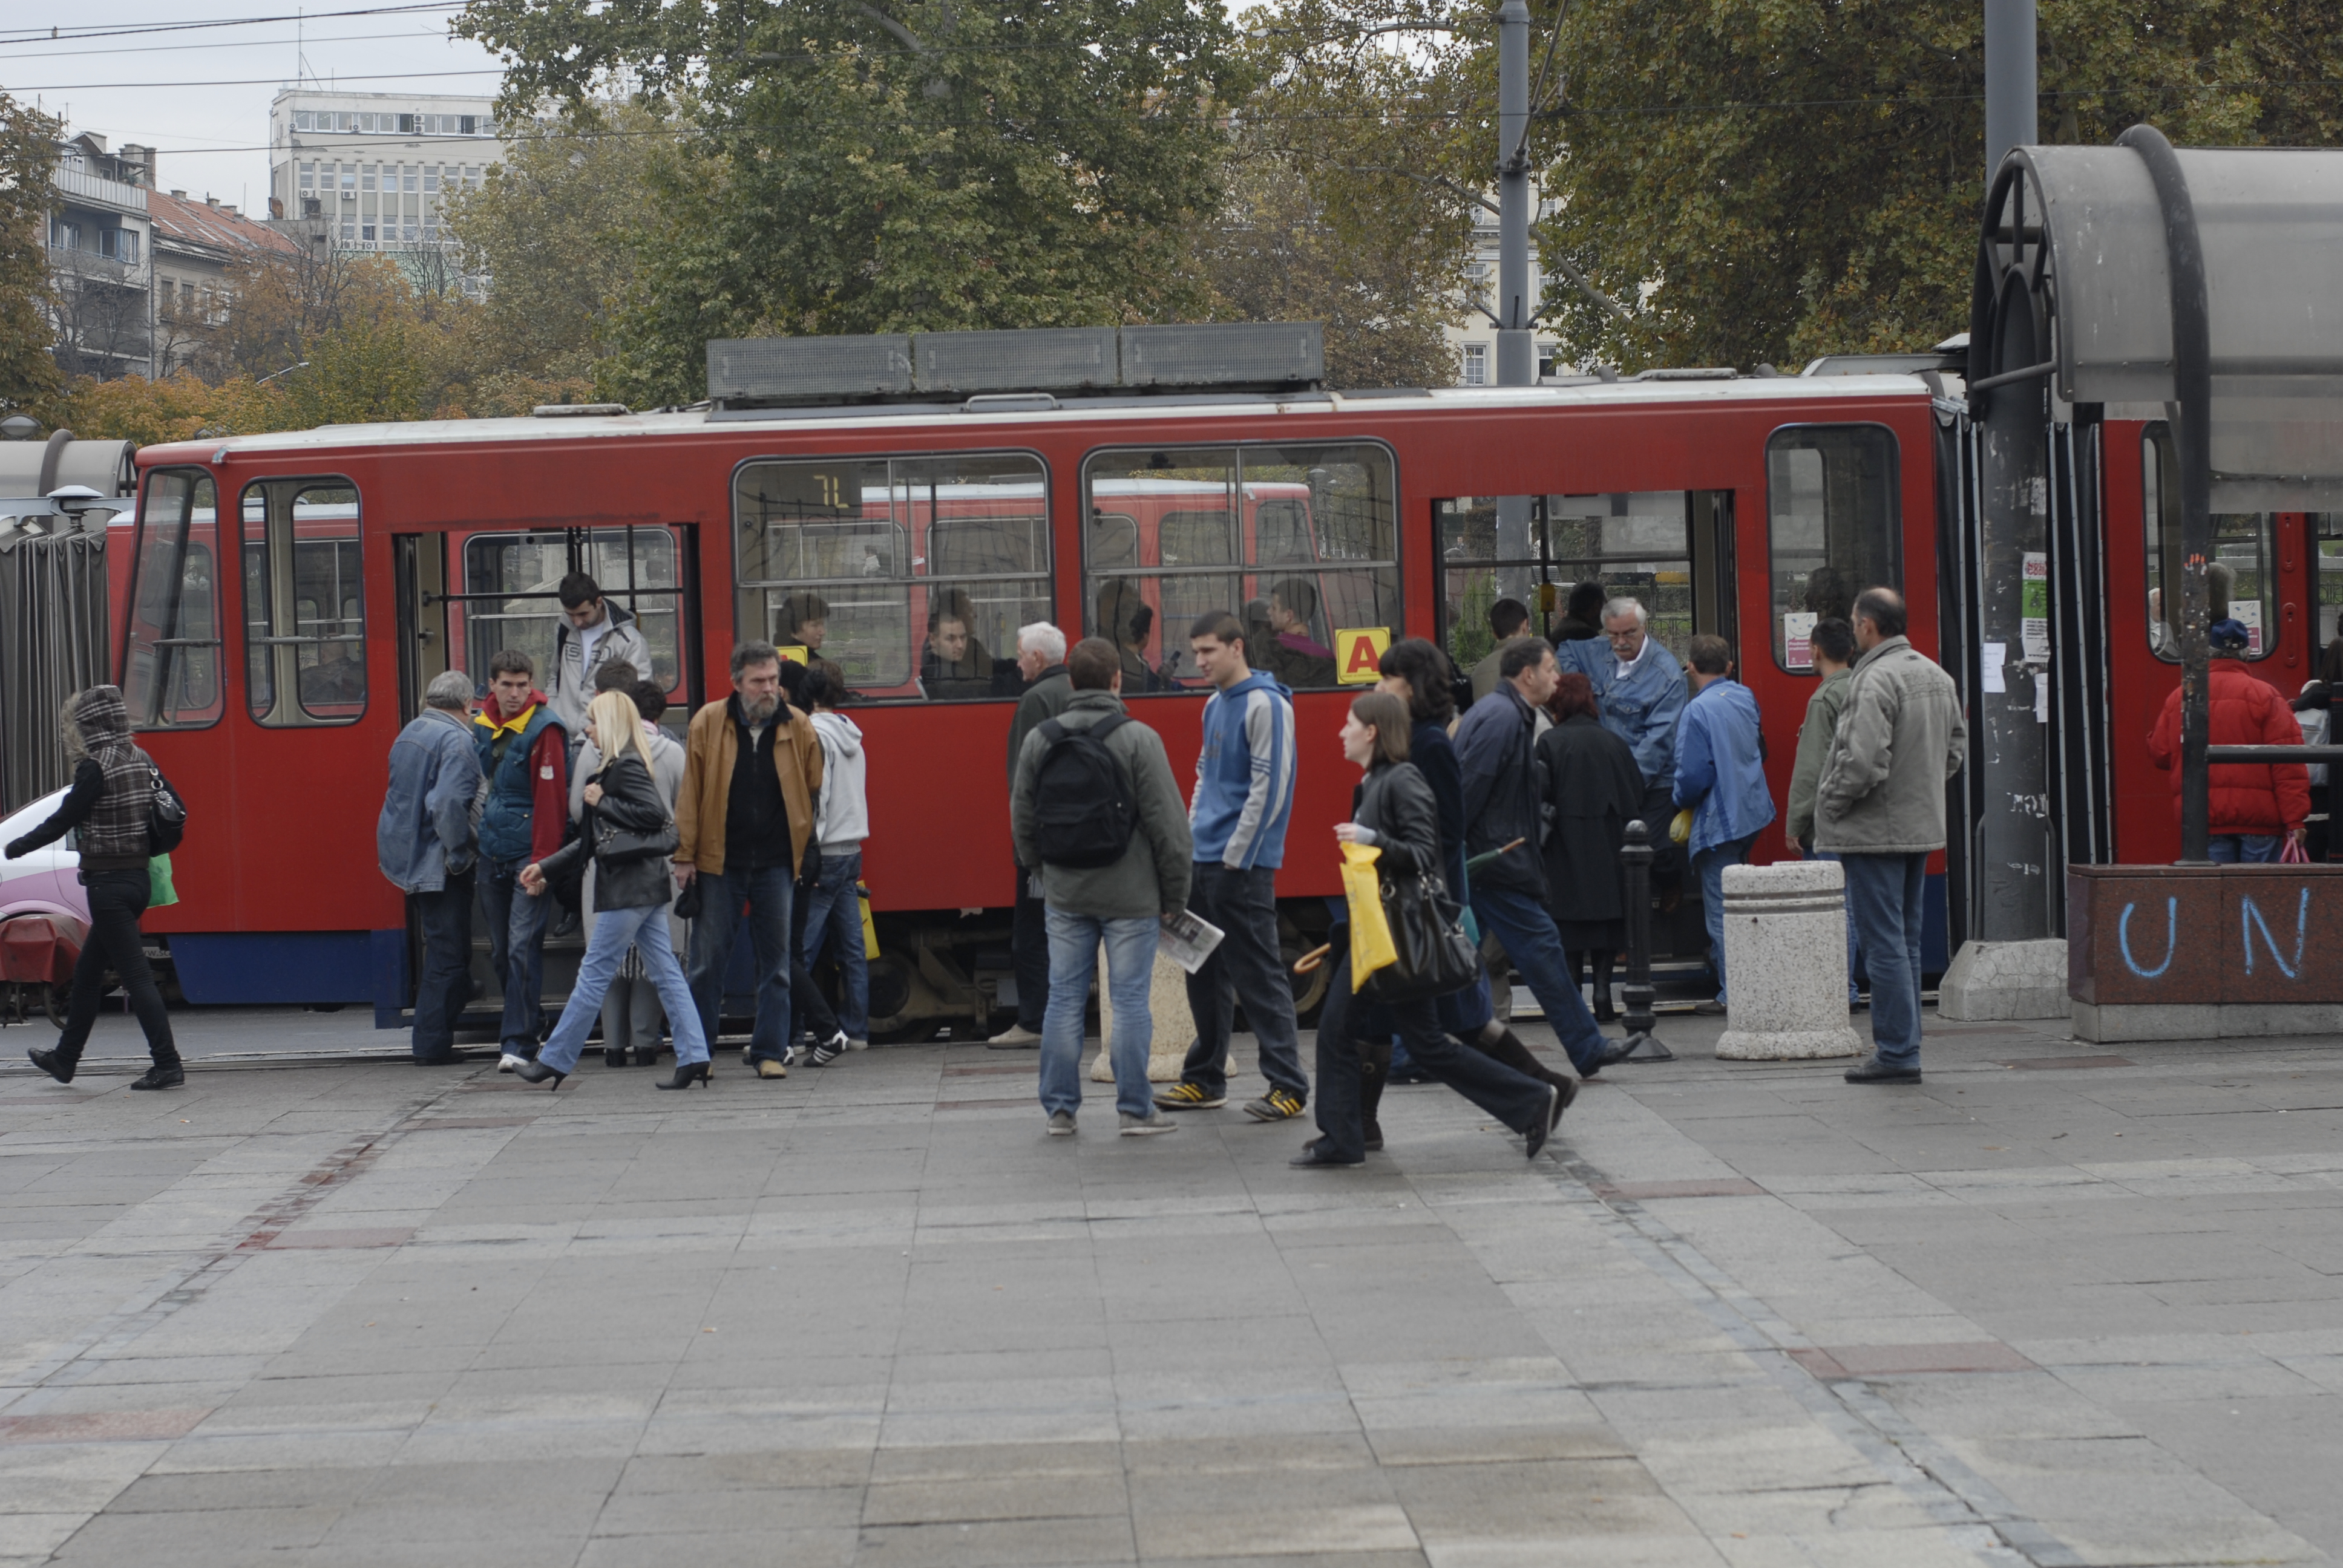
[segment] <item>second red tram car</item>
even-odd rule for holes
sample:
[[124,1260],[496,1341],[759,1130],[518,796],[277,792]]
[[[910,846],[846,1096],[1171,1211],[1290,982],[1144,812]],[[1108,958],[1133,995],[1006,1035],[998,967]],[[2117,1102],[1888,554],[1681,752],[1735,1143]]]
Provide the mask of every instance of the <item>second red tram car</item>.
[[[501,647],[550,656],[559,576],[582,567],[640,619],[676,722],[724,690],[729,649],[747,636],[814,648],[847,670],[868,742],[872,829],[864,861],[883,950],[873,970],[873,1028],[912,1034],[961,1020],[983,1026],[1009,982],[1003,914],[1012,899],[1005,757],[1016,628],[1039,619],[1123,645],[1131,710],[1162,734],[1184,780],[1196,751],[1202,691],[1186,655],[1185,625],[1208,608],[1242,614],[1256,659],[1296,689],[1300,790],[1280,886],[1297,949],[1322,928],[1337,880],[1332,835],[1354,779],[1332,739],[1348,700],[1332,650],[1355,631],[1435,638],[1466,668],[1488,648],[1487,607],[1591,578],[1644,600],[1660,639],[1679,655],[1695,632],[1725,637],[1762,709],[1778,801],[1813,681],[1804,630],[1871,582],[1902,586],[1917,647],[1937,649],[1943,518],[1964,491],[1940,382],[1899,373],[1745,378],[1725,372],[1525,388],[1070,399],[1063,407],[718,408],[352,427],[145,448],[136,513],[114,526],[116,668],[142,737],[201,823],[175,858],[182,903],[149,917],[190,1001],[370,1002],[387,1025],[407,1005],[413,968],[400,896],[374,870],[373,837],[388,746],[439,670],[480,671]],[[2152,629],[2159,537],[2109,525],[2104,553],[2114,839],[2124,858],[2169,858],[2169,787],[2145,765],[2144,735],[2177,668],[2162,664]],[[2320,518],[2225,519],[2221,538],[2268,673],[2299,685],[2324,623]],[[2092,433],[2108,518],[2156,515],[2157,431],[2109,424]],[[575,958],[552,952],[547,987],[558,999]],[[1668,928],[1696,951],[1697,910]],[[1760,839],[1760,860],[1786,852],[1776,830]]]

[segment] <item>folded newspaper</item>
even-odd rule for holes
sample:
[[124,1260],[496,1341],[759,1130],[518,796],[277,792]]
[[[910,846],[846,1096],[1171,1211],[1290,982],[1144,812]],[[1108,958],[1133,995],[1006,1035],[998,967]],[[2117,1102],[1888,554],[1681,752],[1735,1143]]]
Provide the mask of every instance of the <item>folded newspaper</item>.
[[1223,931],[1188,910],[1161,916],[1159,952],[1188,973],[1194,974],[1223,939]]

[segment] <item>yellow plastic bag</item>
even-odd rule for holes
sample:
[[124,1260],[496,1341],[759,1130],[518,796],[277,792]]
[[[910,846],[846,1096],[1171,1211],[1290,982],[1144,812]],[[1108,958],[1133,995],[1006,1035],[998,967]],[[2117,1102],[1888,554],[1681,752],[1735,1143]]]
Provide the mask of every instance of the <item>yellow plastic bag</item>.
[[1678,845],[1687,844],[1691,836],[1694,817],[1694,809],[1688,808],[1680,810],[1672,821],[1669,837],[1672,842]]
[[1376,867],[1381,850],[1372,847],[1344,842],[1342,876],[1349,909],[1353,991],[1359,990],[1373,970],[1394,964],[1398,957],[1383,909]]
[[867,886],[858,883],[857,889],[866,960],[876,960],[880,956],[880,950],[871,909],[870,898]]

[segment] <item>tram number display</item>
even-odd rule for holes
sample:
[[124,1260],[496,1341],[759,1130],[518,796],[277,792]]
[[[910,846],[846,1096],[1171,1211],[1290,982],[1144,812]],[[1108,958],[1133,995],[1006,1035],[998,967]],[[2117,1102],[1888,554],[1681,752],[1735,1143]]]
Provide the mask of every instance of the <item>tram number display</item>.
[[1380,678],[1380,659],[1391,643],[1391,630],[1386,627],[1338,628],[1334,634],[1339,685],[1373,685]]

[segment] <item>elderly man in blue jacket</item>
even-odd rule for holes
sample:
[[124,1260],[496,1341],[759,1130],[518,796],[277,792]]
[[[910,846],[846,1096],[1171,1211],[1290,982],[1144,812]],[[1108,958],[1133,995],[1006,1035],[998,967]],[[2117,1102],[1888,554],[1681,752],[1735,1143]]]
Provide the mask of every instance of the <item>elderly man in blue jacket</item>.
[[[1594,691],[1603,725],[1628,743],[1644,779],[1644,820],[1654,826],[1673,815],[1667,805],[1675,772],[1678,723],[1689,698],[1685,676],[1675,657],[1649,632],[1649,611],[1633,597],[1614,597],[1602,608],[1603,638],[1564,642],[1557,649],[1564,665],[1586,675]],[[1665,907],[1672,910],[1683,873],[1665,837],[1655,833],[1652,880]]]
[[1748,689],[1730,678],[1730,648],[1721,638],[1704,634],[1692,638],[1689,649],[1693,696],[1682,710],[1675,749],[1674,804],[1694,813],[1688,847],[1702,891],[1704,919],[1719,988],[1715,1000],[1697,1005],[1697,1013],[1723,1014],[1727,1001],[1723,927],[1725,867],[1745,863],[1756,835],[1776,817],[1765,775],[1759,709]]
[[469,997],[469,961],[482,774],[466,712],[474,689],[466,674],[452,669],[436,676],[427,688],[424,710],[397,736],[390,751],[388,786],[377,831],[380,871],[413,900],[424,940],[424,974],[416,993],[411,1050],[418,1063],[436,1064],[453,1060],[453,1028]]

